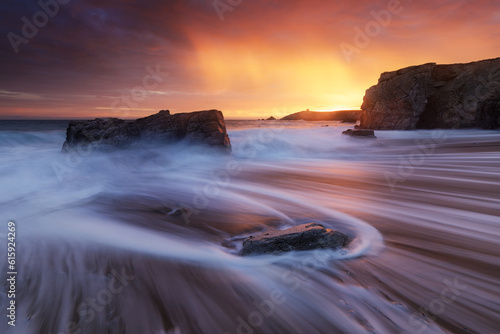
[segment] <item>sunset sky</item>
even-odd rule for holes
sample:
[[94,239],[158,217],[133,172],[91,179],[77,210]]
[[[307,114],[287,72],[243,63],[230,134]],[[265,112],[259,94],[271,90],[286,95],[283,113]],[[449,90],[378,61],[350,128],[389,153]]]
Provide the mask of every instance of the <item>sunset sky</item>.
[[148,115],[161,109],[182,112],[216,108],[222,110],[227,118],[279,117],[308,108],[312,110],[356,109],[360,107],[365,90],[376,83],[381,72],[428,62],[453,63],[500,57],[500,3],[496,0],[415,1],[271,0],[192,0],[156,1],[58,0],[46,0],[48,15],[35,0],[4,0],[0,5],[1,30],[0,69],[0,118],[22,117],[65,118],[98,117],[105,116],[132,118]]

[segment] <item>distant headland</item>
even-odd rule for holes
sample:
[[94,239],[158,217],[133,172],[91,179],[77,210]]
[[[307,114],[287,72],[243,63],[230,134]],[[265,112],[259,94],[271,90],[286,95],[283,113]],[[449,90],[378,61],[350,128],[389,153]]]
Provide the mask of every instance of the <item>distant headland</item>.
[[302,111],[285,116],[280,120],[293,120],[316,121],[342,121],[348,123],[356,123],[360,118],[363,110],[343,110],[327,112],[311,111],[308,108],[306,111]]

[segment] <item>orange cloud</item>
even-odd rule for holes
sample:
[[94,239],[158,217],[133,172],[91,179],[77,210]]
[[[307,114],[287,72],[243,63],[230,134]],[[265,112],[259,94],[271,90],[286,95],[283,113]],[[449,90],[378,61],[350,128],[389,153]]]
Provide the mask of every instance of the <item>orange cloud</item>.
[[[245,1],[224,14],[224,22],[220,19],[211,2],[177,2],[153,1],[146,3],[82,0],[68,5],[16,56],[5,38],[0,43],[0,62],[4,65],[1,70],[0,93],[0,115],[18,114],[62,117],[107,116],[139,117],[164,108],[177,112],[213,108],[222,109],[227,117],[250,117],[279,116],[308,108],[320,110],[359,108],[366,89],[375,84],[381,72],[433,61],[441,63],[465,62],[500,56],[499,34],[500,8],[496,0],[469,1],[461,0],[435,2],[402,0],[372,1],[267,0]],[[116,100],[127,94],[143,81],[147,66],[160,66],[168,75],[159,85],[131,108],[112,109]],[[377,21],[373,13],[385,12],[396,3],[402,10],[392,14],[388,23],[380,26],[365,45],[348,60],[340,47],[342,43],[355,45],[356,34]],[[19,0],[8,6],[0,14],[3,23],[2,32],[19,31],[21,17],[39,9],[34,2]]]

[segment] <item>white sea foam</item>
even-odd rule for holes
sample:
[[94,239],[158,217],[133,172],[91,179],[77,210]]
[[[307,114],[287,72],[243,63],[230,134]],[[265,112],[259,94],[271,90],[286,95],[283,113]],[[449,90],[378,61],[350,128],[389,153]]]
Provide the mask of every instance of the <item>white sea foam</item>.
[[[239,317],[249,324],[249,315],[279,290],[287,303],[275,304],[272,316],[264,317],[262,325],[250,328],[268,331],[320,333],[333,332],[368,333],[404,332],[439,333],[461,330],[488,332],[499,323],[498,274],[500,263],[496,249],[500,248],[499,133],[494,131],[464,130],[438,131],[377,131],[377,141],[357,140],[340,135],[348,126],[332,122],[227,122],[234,153],[230,155],[182,143],[156,148],[139,148],[107,153],[92,152],[80,157],[61,153],[64,131],[0,131],[0,220],[15,220],[19,229],[18,246],[25,253],[18,260],[22,278],[19,289],[26,291],[19,313],[23,333],[37,333],[42,329],[55,331],[74,318],[63,311],[100,292],[109,269],[122,266],[135,274],[134,288],[116,298],[120,306],[107,313],[97,313],[95,323],[81,324],[83,333],[97,332],[118,319],[129,329],[153,333],[170,321],[183,333],[195,333],[193,321],[206,332],[238,333]],[[355,238],[348,250],[295,252],[277,256],[239,257],[236,253],[246,235],[313,221],[349,234]],[[190,209],[190,222],[161,213],[162,206],[177,206]],[[141,313],[128,307],[140,301]],[[1,322],[0,331],[5,332],[6,324]],[[4,244],[6,231],[0,232]],[[41,292],[33,286],[44,286]]]

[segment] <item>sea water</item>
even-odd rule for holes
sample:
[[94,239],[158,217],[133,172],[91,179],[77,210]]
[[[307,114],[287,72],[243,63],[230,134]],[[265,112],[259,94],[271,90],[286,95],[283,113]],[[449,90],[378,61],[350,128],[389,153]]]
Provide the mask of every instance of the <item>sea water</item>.
[[[228,121],[227,126],[232,145],[231,155],[216,149],[183,143],[133,148],[107,153],[88,151],[61,153],[67,121],[0,121],[0,247],[7,250],[9,221],[16,225],[16,260],[15,327],[8,324],[9,318],[2,316],[0,333],[353,333],[496,333],[500,321],[500,135],[499,131],[465,130],[376,131],[377,140],[349,138],[340,133],[353,126],[332,122],[281,121]],[[245,238],[268,230],[283,229],[311,221],[349,234],[354,240],[346,250],[294,252],[279,256],[240,257],[238,253]],[[3,313],[11,301],[6,280],[0,297]],[[6,252],[1,252],[2,276],[9,271]]]

